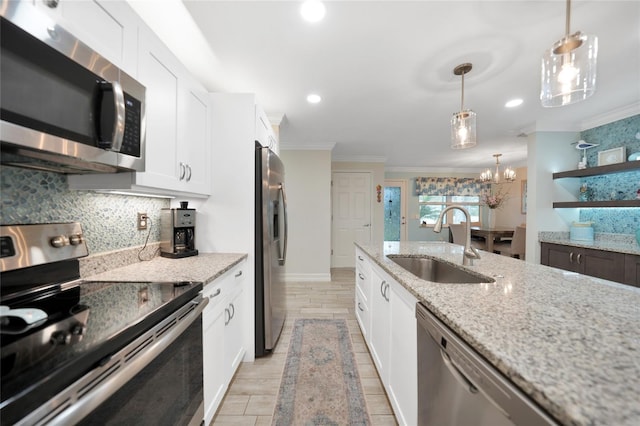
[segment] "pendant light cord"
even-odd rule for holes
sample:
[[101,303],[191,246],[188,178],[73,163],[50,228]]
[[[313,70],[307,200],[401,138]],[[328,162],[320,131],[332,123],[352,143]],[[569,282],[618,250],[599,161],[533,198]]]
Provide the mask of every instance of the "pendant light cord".
[[464,111],[464,78],[465,72],[462,72],[461,76],[462,80],[462,84],[461,99],[461,107],[460,112]]
[[567,38],[570,34],[570,22],[571,4],[571,0],[567,0],[566,3],[566,36]]

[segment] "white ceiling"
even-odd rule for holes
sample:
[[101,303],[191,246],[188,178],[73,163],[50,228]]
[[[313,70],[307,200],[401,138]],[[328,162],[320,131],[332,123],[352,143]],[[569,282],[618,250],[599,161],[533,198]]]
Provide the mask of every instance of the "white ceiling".
[[[526,138],[518,135],[536,130],[582,130],[606,119],[640,113],[640,1],[573,1],[570,29],[599,36],[597,93],[584,102],[560,108],[542,108],[539,101],[541,56],[546,49],[563,36],[565,28],[565,4],[564,0],[542,1],[328,1],[325,20],[315,24],[304,23],[299,14],[300,1],[224,1],[182,0],[210,46],[218,65],[212,70],[198,72],[210,90],[255,93],[269,116],[284,115],[280,131],[281,145],[290,148],[320,148],[334,145],[333,158],[385,158],[387,167],[478,169],[494,164],[493,153],[503,153],[502,164],[523,165],[526,161]],[[450,116],[460,109],[461,80],[451,72],[456,65],[466,62],[473,62],[473,69],[465,78],[465,106],[477,112],[478,146],[457,152],[450,149]],[[506,110],[504,103],[516,96],[525,99],[522,106]],[[304,98],[313,91],[324,98],[318,105],[308,104]]]

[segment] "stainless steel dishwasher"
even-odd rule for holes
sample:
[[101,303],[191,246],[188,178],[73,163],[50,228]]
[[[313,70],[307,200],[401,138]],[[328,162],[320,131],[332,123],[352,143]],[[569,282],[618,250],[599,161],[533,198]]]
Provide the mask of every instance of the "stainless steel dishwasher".
[[550,425],[557,425],[555,421],[532,401],[520,390],[500,373],[422,305],[418,303],[416,307],[418,348],[418,422],[420,426],[452,426]]

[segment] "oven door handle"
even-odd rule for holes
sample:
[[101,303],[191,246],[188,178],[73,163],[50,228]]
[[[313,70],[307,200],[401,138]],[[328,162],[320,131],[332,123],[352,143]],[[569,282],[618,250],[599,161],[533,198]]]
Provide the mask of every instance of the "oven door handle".
[[[56,424],[74,424],[78,422],[94,410],[142,370],[167,348],[191,326],[202,314],[210,300],[200,295],[189,302],[115,354],[103,365],[96,368],[64,390],[50,401],[64,401],[67,397],[71,401],[76,401],[54,418]],[[56,407],[46,403],[21,420],[20,424],[32,424],[56,411]],[[91,391],[82,394],[82,391],[92,387]]]

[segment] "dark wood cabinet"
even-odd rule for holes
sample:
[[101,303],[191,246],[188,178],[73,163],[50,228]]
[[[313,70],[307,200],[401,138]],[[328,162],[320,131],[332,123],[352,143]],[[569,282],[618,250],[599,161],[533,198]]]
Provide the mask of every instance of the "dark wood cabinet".
[[630,279],[627,279],[626,261],[626,256],[640,258],[640,256],[628,255],[621,253],[550,243],[541,243],[541,264],[596,277],[623,283],[631,284],[631,276],[635,274],[634,280],[640,276],[640,265],[636,265],[634,270],[629,269],[628,274]]
[[640,256],[629,254],[625,254],[625,260],[624,283],[638,287],[640,287]]

